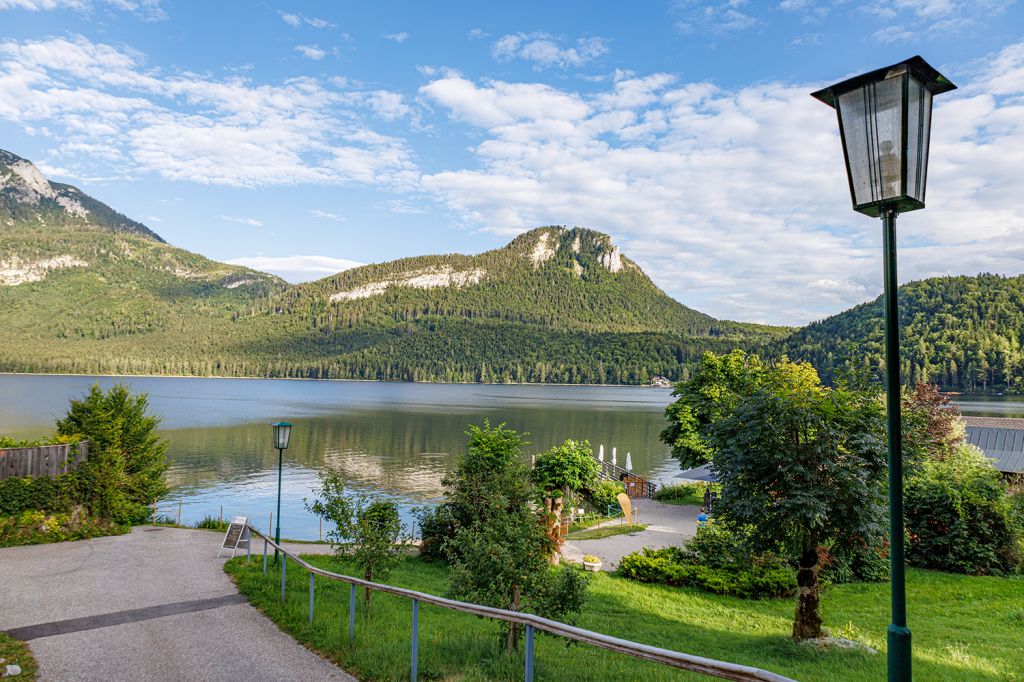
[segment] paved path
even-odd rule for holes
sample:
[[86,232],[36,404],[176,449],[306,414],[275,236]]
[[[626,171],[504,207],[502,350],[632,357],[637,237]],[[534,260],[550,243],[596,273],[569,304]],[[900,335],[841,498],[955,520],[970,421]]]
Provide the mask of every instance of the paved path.
[[[309,680],[355,680],[340,669],[303,648],[240,597],[216,556],[223,534],[171,528],[137,527],[128,535],[82,541],[0,549],[0,628],[27,639],[39,663],[40,681],[73,681]],[[301,544],[292,547],[304,553],[330,551],[326,546]],[[263,548],[258,539],[254,544],[254,554]]]
[[[696,517],[700,510],[697,506],[670,505],[647,499],[636,499],[632,502],[638,510],[638,524],[648,525],[645,531],[624,535],[618,535],[596,540],[567,541],[563,548],[563,557],[569,561],[582,561],[583,555],[590,554],[601,557],[604,570],[614,570],[623,556],[647,547],[658,548],[681,545],[694,536],[696,529]],[[601,525],[619,525],[621,520],[615,519]]]

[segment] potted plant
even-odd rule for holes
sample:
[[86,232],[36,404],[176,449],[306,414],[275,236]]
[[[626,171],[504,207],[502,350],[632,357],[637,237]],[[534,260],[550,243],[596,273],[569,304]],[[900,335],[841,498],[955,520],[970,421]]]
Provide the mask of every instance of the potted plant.
[[592,572],[597,572],[601,570],[602,564],[601,559],[594,555],[585,555],[583,558],[583,563],[585,570]]

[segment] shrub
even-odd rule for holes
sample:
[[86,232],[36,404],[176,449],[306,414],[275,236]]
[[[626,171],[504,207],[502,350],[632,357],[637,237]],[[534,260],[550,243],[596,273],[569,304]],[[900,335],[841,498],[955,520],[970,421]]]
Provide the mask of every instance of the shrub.
[[198,529],[205,529],[222,531],[226,531],[230,524],[229,523],[211,515],[207,515],[193,526]]
[[78,497],[78,478],[73,472],[53,478],[44,476],[32,478],[10,478],[0,481],[0,515],[13,515],[28,510],[36,510],[51,513],[68,513]]
[[909,480],[906,489],[906,521],[908,536],[907,561],[915,566],[972,574],[1005,574],[1019,569],[1021,562],[1019,543],[1020,539],[1012,503],[999,473],[976,447],[964,443],[943,460],[926,460]]
[[839,584],[855,582],[883,582],[888,580],[890,576],[887,541],[878,547],[872,547],[862,540],[857,540],[844,545],[835,545],[828,548],[823,570],[820,575],[821,580],[833,584]]
[[656,550],[646,548],[640,552],[628,555],[620,561],[618,572],[625,577],[643,582],[660,583],[676,586],[689,586],[713,593],[749,599],[779,598],[794,596],[797,587],[794,572],[788,568],[755,566],[741,570],[717,568],[697,563],[680,548],[668,548]]
[[589,502],[598,513],[605,514],[618,505],[617,496],[620,493],[625,492],[625,488],[623,484],[619,482],[607,480],[602,480],[587,493],[587,497]]
[[0,516],[0,547],[34,544],[91,538],[129,530],[130,526],[119,526],[108,522],[98,521],[84,514],[82,509],[78,508],[69,513],[49,514],[43,511],[27,510],[13,516]]
[[[706,484],[692,483],[687,483],[683,482],[664,486],[657,489],[654,495],[654,499],[659,501],[680,500],[689,499],[702,500],[706,488]],[[713,489],[720,487],[716,485]]]
[[424,507],[416,510],[416,516],[420,529],[420,537],[421,541],[419,551],[424,558],[429,561],[446,558],[445,545],[454,535],[455,529],[451,511],[447,504],[442,504],[431,507]]

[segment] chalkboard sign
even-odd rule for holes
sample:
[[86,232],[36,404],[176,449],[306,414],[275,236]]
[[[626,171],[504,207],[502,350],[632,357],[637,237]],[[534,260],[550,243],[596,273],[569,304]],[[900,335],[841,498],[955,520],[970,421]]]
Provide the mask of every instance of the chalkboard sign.
[[240,546],[247,549],[249,540],[249,532],[247,526],[247,517],[241,516],[234,517],[226,533],[221,547],[218,553],[218,557],[221,550],[227,549],[232,551],[232,556]]

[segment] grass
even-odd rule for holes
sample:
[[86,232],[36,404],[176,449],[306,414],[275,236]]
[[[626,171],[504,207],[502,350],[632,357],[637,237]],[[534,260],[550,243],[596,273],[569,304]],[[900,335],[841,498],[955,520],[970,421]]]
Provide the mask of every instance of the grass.
[[570,533],[567,539],[575,541],[584,540],[595,540],[618,535],[635,533],[645,530],[648,526],[641,524],[623,524],[621,525],[612,525],[604,527]]
[[656,492],[654,498],[658,502],[675,505],[686,505],[703,506],[703,497],[706,486],[701,484],[691,483],[678,483],[661,487]]
[[[796,644],[789,638],[794,600],[749,601],[713,595],[693,589],[642,584],[602,573],[593,575],[588,603],[577,624],[595,631],[712,658],[760,667],[803,681],[875,681],[885,678],[889,594],[887,584],[855,584],[832,587],[823,597],[823,616],[833,635],[855,639],[882,652],[877,655],[847,650],[820,651]],[[913,633],[915,680],[925,681],[1020,682],[1024,668],[1024,580],[953,575],[912,569],[908,573],[909,618]],[[229,560],[225,569],[252,603],[299,641],[365,680],[403,680],[409,677],[411,606],[407,599],[375,593],[372,616],[367,618],[361,593],[358,598],[355,646],[347,644],[348,585],[317,579],[314,623],[307,623],[309,575],[291,564],[287,574],[287,600],[280,604],[280,572],[262,575],[259,561]],[[523,654],[510,658],[501,653],[499,624],[424,604],[420,607],[419,671],[422,679],[485,680],[522,680]],[[571,645],[550,636],[539,636],[536,645],[537,679],[574,681],[671,680],[708,679],[588,646]],[[435,594],[445,594],[446,566],[412,557],[401,562],[387,582]],[[347,565],[332,556],[307,556],[310,563],[343,573]]]
[[588,516],[572,523],[569,529],[569,533],[574,533],[600,524],[618,518],[617,516],[608,516],[599,515],[595,516]]
[[0,631],[0,659],[7,659],[0,666],[0,672],[9,664],[18,664],[22,670],[20,675],[12,679],[24,682],[31,682],[36,679],[37,671],[37,664],[28,645],[24,642],[15,639]]

